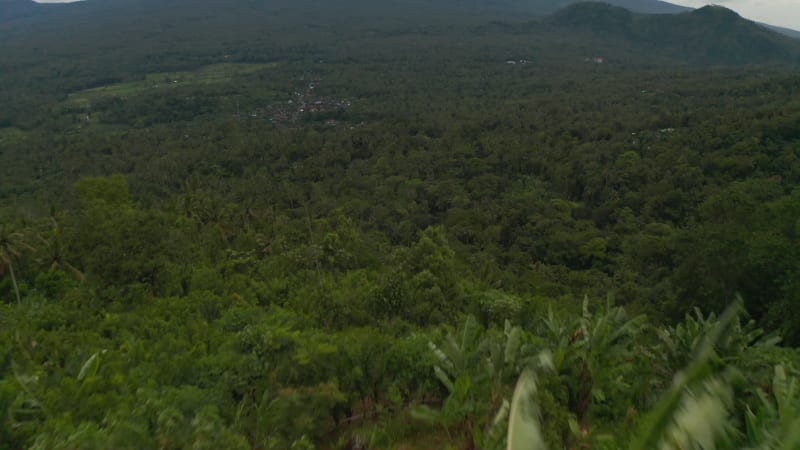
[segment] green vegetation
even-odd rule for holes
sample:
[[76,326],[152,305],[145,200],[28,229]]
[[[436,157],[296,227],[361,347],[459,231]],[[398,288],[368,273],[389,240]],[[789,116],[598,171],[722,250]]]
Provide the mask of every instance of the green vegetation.
[[8,127],[4,128],[0,128],[0,145],[6,145],[10,146],[15,144],[24,139],[26,133],[19,129],[12,127]]
[[[798,448],[800,341],[800,72],[792,64],[793,45],[759,29],[773,46],[769,66],[748,65],[737,49],[748,48],[751,25],[714,9],[660,20],[674,31],[671,42],[640,42],[607,33],[598,17],[626,18],[634,28],[657,23],[603,6],[577,5],[548,20],[467,2],[457,9],[448,3],[366,4],[348,9],[325,4],[194,1],[120,2],[76,5],[0,24],[0,242],[0,449],[281,449]],[[731,27],[723,40],[699,49],[683,30],[695,21]]]
[[156,90],[173,89],[178,87],[218,83],[233,82],[234,77],[255,73],[268,68],[275,67],[278,63],[254,64],[228,64],[222,63],[202,67],[193,71],[167,72],[146,74],[143,80],[124,83],[117,83],[68,94],[65,107],[79,106],[84,107],[90,107],[92,103],[107,98],[124,98],[144,93],[149,90]]
[[762,26],[742,18],[738,14],[723,7],[711,5],[690,12],[678,14],[634,14],[625,9],[601,3],[579,3],[563,9],[554,14],[549,21],[555,25],[601,37],[618,39],[633,47],[669,54],[689,62],[705,64],[762,64],[772,62],[800,62],[800,41],[780,35]]

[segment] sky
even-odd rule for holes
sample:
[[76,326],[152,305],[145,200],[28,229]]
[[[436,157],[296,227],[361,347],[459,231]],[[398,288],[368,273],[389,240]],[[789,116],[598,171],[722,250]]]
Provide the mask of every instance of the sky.
[[[715,0],[713,3],[726,7],[735,11],[744,17],[760,22],[791,28],[796,30],[800,30],[800,0]],[[693,7],[700,7],[709,3],[709,0],[666,0],[671,3]],[[36,0],[41,2],[58,3],[69,2],[74,0]]]

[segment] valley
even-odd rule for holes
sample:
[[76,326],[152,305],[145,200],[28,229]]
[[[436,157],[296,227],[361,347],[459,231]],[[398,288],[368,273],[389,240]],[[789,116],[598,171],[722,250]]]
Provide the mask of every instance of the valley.
[[800,351],[800,233],[800,43],[716,6],[689,11],[661,2],[637,2],[637,12],[600,3],[432,1],[394,2],[110,0],[50,7],[3,0],[0,18],[0,322],[0,449],[540,449],[699,448],[795,448],[800,436]]

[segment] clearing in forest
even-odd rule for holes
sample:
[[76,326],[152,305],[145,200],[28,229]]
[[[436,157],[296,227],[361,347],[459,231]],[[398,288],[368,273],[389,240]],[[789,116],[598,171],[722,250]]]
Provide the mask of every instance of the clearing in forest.
[[89,107],[93,101],[105,98],[123,98],[160,89],[170,89],[182,86],[203,85],[223,83],[232,81],[235,77],[252,74],[265,69],[277,67],[278,62],[271,63],[224,63],[208,65],[192,71],[162,72],[146,74],[143,79],[129,82],[119,83],[83,90],[69,94],[66,101],[68,106],[77,107]]

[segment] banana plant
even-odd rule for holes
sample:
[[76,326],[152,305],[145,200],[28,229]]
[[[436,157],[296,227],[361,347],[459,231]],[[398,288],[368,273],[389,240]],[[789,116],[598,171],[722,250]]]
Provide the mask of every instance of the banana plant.
[[748,406],[745,416],[746,434],[750,450],[771,450],[775,449],[790,450],[800,447],[800,384],[797,377],[788,375],[786,367],[778,365],[774,367],[774,376],[772,382],[771,396],[762,390],[758,390],[760,408],[755,412]]
[[[646,320],[644,314],[629,319],[624,308],[615,306],[609,295],[604,306],[594,312],[590,310],[588,298],[584,298],[581,315],[568,322],[558,321],[550,310],[544,321],[545,338],[553,355],[553,366],[563,388],[567,390],[569,407],[573,417],[570,421],[570,429],[582,438],[590,435],[592,430],[590,423],[593,416],[593,405],[602,405],[606,411],[605,415],[614,414],[621,415],[634,405],[632,380],[640,375],[636,373],[636,361],[640,356],[636,348],[636,339],[644,328]],[[608,398],[623,398],[624,405],[610,405]],[[612,407],[616,409],[609,412]]]
[[442,426],[451,438],[453,429],[461,430],[469,448],[495,448],[503,442],[503,433],[509,409],[508,396],[509,381],[515,379],[522,369],[532,361],[526,356],[530,350],[526,344],[527,337],[521,329],[506,322],[503,332],[484,331],[473,317],[469,316],[459,336],[449,333],[439,345],[430,342],[429,346],[438,362],[434,368],[435,375],[447,391],[447,397],[439,410],[422,405],[411,410],[413,416]]
[[[631,433],[634,437],[625,445],[625,439],[618,439],[614,448],[627,448],[631,450],[707,450],[711,449],[790,450],[800,448],[800,389],[796,376],[789,376],[785,367],[781,365],[775,366],[772,387],[772,398],[762,391],[760,395],[761,407],[755,413],[749,407],[746,412],[746,435],[736,430],[734,416],[735,395],[733,387],[743,380],[741,373],[732,365],[720,366],[718,352],[737,340],[741,331],[739,319],[742,310],[741,301],[737,301],[707,327],[694,344],[694,357],[686,367],[675,376],[672,384],[649,412],[645,413],[637,428]],[[547,447],[542,436],[539,408],[536,403],[537,381],[533,374],[525,372],[519,379],[509,410],[510,419],[507,434],[507,450],[545,450]]]
[[[719,325],[720,319],[713,312],[705,316],[697,307],[693,314],[687,314],[684,321],[672,326],[659,327],[656,331],[658,338],[657,356],[654,361],[658,374],[664,378],[670,378],[681,368],[691,363],[708,334]],[[722,365],[730,364],[739,365],[747,364],[751,365],[766,364],[763,357],[781,341],[779,336],[766,336],[763,330],[756,327],[753,320],[743,323],[739,313],[730,325],[728,333],[716,345],[715,351],[716,357],[715,363]],[[737,299],[738,305],[743,303],[742,299]]]

